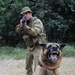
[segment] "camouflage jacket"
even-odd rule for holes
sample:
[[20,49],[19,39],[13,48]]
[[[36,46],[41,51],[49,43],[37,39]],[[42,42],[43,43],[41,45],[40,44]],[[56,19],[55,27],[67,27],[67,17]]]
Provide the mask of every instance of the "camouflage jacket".
[[[40,21],[37,17],[32,17],[29,21],[27,25],[31,28],[28,30],[24,29],[24,33],[25,32],[23,36],[23,38],[27,46],[32,47],[30,46],[35,46],[37,42],[38,43],[44,43],[46,40],[46,35],[44,31],[44,27],[42,21],[41,23],[41,19]],[[17,25],[16,30],[17,33],[20,33],[22,29],[21,29],[19,25]]]

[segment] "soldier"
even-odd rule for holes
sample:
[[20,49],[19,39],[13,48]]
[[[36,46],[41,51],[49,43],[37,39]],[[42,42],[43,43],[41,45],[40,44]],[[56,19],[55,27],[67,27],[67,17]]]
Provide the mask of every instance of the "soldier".
[[[28,48],[27,52],[28,50],[26,57],[26,71],[27,69],[26,75],[32,75],[32,74],[34,70],[32,67],[33,61],[34,59],[34,69],[38,63],[39,53],[41,48],[39,44],[40,43],[44,43],[46,40],[46,35],[44,31],[44,27],[42,22],[41,21],[41,20],[36,17],[34,17],[32,16],[32,12],[30,8],[28,7],[23,7],[21,12],[21,16],[22,14],[24,19],[22,19],[21,18],[20,23],[21,24],[17,25],[16,30],[17,33],[20,33],[23,29],[24,33],[23,38],[27,46],[27,50]],[[25,18],[25,22],[24,20]]]

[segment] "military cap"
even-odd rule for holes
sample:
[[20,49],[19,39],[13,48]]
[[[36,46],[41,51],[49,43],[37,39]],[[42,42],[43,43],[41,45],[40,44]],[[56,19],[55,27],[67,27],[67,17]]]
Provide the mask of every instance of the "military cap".
[[28,7],[23,7],[20,14],[23,14],[27,12],[32,12],[30,8]]

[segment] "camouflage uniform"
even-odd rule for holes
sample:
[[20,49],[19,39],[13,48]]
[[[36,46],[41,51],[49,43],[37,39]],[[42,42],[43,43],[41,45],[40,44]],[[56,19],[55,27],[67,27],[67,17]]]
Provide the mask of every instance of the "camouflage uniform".
[[[40,48],[39,43],[43,43],[47,40],[45,40],[46,38],[46,34],[44,32],[44,28],[42,22],[36,17],[32,17],[27,23],[27,24],[29,27],[29,29],[28,30],[24,29],[25,34],[24,34],[23,38],[27,46],[28,51],[26,57],[26,67],[27,73],[25,74],[29,75],[33,75],[32,74],[35,68],[38,63],[39,54],[41,47]],[[22,29],[23,28],[20,28],[19,24],[16,29],[16,32],[20,33]],[[34,68],[32,68],[33,61],[34,59]]]

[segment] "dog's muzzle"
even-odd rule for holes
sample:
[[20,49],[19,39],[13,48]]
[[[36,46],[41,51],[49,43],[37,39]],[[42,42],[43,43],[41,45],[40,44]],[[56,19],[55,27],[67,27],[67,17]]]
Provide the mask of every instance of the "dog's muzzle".
[[52,48],[49,48],[46,54],[46,56],[49,62],[54,63],[58,61],[58,58],[60,54],[60,52],[59,48],[55,47],[50,47]]

